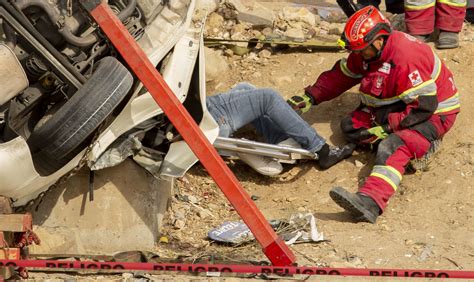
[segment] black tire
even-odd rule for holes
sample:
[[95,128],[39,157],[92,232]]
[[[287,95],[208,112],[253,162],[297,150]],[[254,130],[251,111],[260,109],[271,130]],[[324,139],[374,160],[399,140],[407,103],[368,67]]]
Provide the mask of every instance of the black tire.
[[64,166],[89,144],[94,132],[105,119],[120,103],[130,90],[133,83],[133,78],[129,71],[117,60],[112,57],[105,57],[98,63],[98,67],[82,87],[44,124],[33,132],[27,141],[31,151],[36,170],[42,176],[49,175]]

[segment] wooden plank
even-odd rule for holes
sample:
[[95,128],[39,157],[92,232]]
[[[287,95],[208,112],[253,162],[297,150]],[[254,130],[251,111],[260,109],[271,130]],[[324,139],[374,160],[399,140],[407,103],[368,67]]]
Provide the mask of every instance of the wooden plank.
[[32,229],[32,219],[31,214],[27,213],[28,214],[0,214],[0,231],[19,232],[24,232]]
[[21,259],[20,254],[20,248],[0,248],[0,259],[17,260]]

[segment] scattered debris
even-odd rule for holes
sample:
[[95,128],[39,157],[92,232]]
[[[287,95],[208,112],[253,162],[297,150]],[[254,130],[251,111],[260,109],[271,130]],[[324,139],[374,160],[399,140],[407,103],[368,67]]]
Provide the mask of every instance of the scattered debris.
[[[316,221],[314,217],[311,213],[304,214],[298,213],[299,214],[292,215],[287,222],[278,220],[268,221],[272,227],[281,238],[289,245],[297,243],[310,242],[320,242],[325,240],[323,234],[318,232],[316,225]],[[249,228],[242,222],[225,222],[217,228],[215,228],[208,232],[208,237],[212,240],[223,243],[238,244],[249,242],[254,240],[254,237]]]
[[421,253],[417,259],[419,262],[423,262],[424,261],[428,258],[433,254],[432,249],[432,245],[428,244],[427,246],[426,244]]

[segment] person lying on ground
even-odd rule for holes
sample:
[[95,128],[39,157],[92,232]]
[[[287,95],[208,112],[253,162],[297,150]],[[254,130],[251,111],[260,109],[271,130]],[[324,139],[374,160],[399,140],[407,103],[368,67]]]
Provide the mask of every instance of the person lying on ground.
[[357,193],[351,193],[340,187],[333,188],[330,192],[331,198],[340,206],[352,214],[356,220],[374,223],[386,207],[390,198],[397,189],[407,166],[411,160],[421,158],[429,152],[433,145],[438,143],[453,125],[460,108],[459,95],[451,72],[428,45],[408,34],[392,30],[389,22],[374,6],[368,6],[356,12],[346,23],[340,42],[350,53],[348,57],[338,61],[331,70],[322,73],[314,84],[305,89],[305,95],[291,98],[288,102],[298,111],[308,111],[311,106],[333,99],[359,83],[361,103],[355,111],[341,121],[341,128],[347,140],[354,143],[378,145],[374,167],[371,173]]
[[[206,98],[206,105],[209,112],[218,124],[220,137],[228,137],[241,128],[249,124],[253,125],[258,133],[269,143],[273,144],[286,143],[296,143],[305,149],[318,155],[317,163],[321,169],[326,169],[351,155],[355,146],[351,144],[340,147],[329,146],[323,138],[286,103],[279,93],[272,89],[266,88],[258,88],[248,83],[241,83],[227,92],[211,96]],[[273,158],[243,153],[239,153],[239,158],[260,173],[266,175],[276,175],[281,173],[283,169],[282,165]]]

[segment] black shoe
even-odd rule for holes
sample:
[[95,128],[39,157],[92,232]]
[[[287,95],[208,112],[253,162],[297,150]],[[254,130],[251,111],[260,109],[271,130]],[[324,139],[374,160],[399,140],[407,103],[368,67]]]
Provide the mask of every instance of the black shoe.
[[360,193],[351,193],[341,187],[336,187],[330,190],[330,196],[334,202],[347,211],[358,221],[366,221],[371,223],[375,223],[377,218],[380,213],[380,209],[373,199],[367,196]]
[[357,145],[350,143],[340,147],[331,147],[327,144],[324,144],[322,148],[315,153],[318,155],[318,164],[321,169],[326,169],[334,165],[340,161],[347,158],[351,155]]
[[451,49],[459,47],[459,34],[456,32],[441,31],[439,35],[439,37],[435,45],[436,49]]

